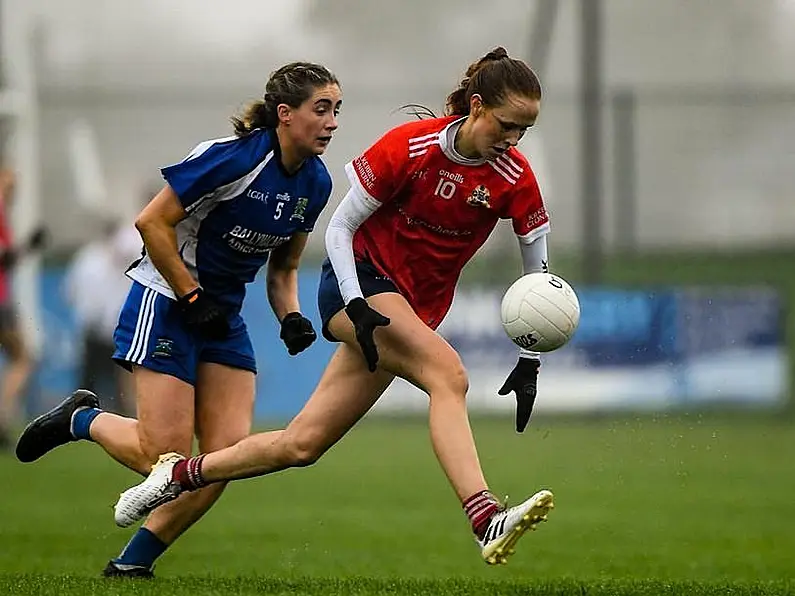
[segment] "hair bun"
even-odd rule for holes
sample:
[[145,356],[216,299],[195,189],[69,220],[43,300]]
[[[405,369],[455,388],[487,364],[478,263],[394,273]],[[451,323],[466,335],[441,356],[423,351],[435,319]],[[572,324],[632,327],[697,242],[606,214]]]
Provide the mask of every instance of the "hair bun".
[[500,46],[492,50],[484,56],[483,61],[496,61],[507,58],[509,57],[507,51],[504,47]]
[[[481,68],[488,64],[509,58],[507,51],[504,47],[500,46],[493,49],[468,68],[465,76],[468,79],[472,78]],[[465,79],[466,82],[462,81],[462,86],[466,86],[469,81]]]

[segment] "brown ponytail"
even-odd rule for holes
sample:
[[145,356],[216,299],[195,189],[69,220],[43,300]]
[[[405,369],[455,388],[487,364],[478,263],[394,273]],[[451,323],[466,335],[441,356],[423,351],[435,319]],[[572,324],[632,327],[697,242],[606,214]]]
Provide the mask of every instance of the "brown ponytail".
[[238,116],[233,117],[232,120],[235,135],[239,137],[248,134],[254,129],[266,127],[271,128],[275,128],[276,123],[269,116],[268,106],[264,100],[257,100],[247,105],[243,112]]
[[480,95],[485,105],[493,107],[500,104],[508,94],[513,93],[535,99],[541,99],[542,92],[540,83],[536,75],[524,61],[510,58],[504,47],[497,47],[469,66],[458,87],[446,98],[445,115],[465,116],[469,114],[471,97],[475,94]]

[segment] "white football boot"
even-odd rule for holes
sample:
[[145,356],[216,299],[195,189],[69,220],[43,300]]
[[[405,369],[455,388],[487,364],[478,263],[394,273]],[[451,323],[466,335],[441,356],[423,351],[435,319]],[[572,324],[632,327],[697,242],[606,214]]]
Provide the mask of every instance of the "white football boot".
[[184,490],[177,482],[172,480],[173,466],[186,458],[178,453],[167,453],[159,457],[158,461],[154,464],[148,477],[139,484],[128,489],[121,494],[114,508],[114,518],[118,527],[127,527],[147,516],[154,509],[168,502],[175,500]]
[[527,530],[535,530],[539,523],[547,520],[547,514],[550,509],[554,508],[553,495],[549,490],[541,490],[519,505],[497,512],[492,518],[483,539],[476,540],[481,548],[482,556],[486,563],[491,565],[507,563],[507,558],[515,552],[515,544]]

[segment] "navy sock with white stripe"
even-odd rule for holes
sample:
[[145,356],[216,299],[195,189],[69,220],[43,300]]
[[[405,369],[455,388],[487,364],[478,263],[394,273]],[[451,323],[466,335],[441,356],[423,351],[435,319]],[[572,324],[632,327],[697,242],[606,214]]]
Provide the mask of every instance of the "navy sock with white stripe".
[[78,409],[72,414],[71,423],[71,432],[75,439],[93,440],[90,435],[90,427],[95,418],[102,413],[102,410],[95,408],[83,407]]

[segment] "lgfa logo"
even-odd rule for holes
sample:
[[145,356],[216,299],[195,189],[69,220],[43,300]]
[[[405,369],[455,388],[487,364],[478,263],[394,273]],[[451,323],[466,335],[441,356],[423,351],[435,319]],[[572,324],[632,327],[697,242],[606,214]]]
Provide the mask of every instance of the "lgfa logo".
[[258,191],[253,189],[249,189],[246,194],[247,197],[266,203],[270,193],[266,192]]

